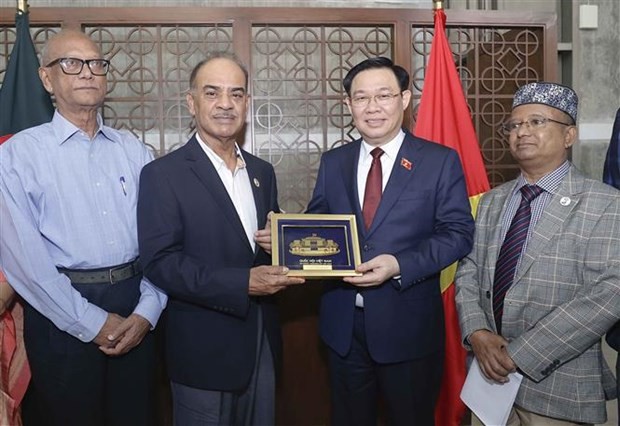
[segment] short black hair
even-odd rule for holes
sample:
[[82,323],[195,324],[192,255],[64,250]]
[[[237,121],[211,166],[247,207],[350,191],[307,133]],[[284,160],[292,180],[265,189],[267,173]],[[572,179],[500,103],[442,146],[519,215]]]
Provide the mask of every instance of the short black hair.
[[377,57],[373,58],[370,58],[363,61],[351,68],[343,80],[343,85],[348,97],[352,93],[350,92],[353,80],[360,72],[370,69],[377,69],[386,68],[392,70],[392,71],[397,79],[401,92],[409,89],[409,74],[404,68],[398,65],[395,65],[391,59],[384,57]]

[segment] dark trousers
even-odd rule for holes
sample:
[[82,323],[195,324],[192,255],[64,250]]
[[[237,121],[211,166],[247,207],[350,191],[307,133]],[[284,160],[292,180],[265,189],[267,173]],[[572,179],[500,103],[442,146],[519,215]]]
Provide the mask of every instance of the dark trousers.
[[254,370],[247,386],[242,390],[235,392],[228,392],[193,388],[179,383],[171,382],[173,400],[174,426],[213,426],[217,425],[236,426],[247,426],[254,425],[267,426],[275,424],[275,381],[274,360],[268,339],[263,326],[261,309],[259,304],[257,335],[257,347]]
[[378,401],[380,393],[385,404],[388,425],[400,425],[433,426],[435,404],[439,394],[443,364],[443,352],[410,361],[391,364],[382,364],[374,362],[370,357],[366,340],[363,309],[356,309],[352,345],[349,353],[344,358],[329,349],[329,362],[331,389],[331,424],[337,426],[376,426],[378,422]]
[[[50,321],[28,305],[25,310],[24,334],[27,353],[32,373],[32,379],[23,404],[23,417],[25,426],[41,425],[50,426],[98,426],[119,425],[136,426],[153,424],[154,354],[154,340],[150,332],[141,343],[128,353],[118,357],[110,357],[101,352],[95,343],[84,343],[59,329]],[[86,299],[107,311],[117,313],[125,317],[131,314],[139,299],[140,276],[113,284],[77,284],[73,285]]]

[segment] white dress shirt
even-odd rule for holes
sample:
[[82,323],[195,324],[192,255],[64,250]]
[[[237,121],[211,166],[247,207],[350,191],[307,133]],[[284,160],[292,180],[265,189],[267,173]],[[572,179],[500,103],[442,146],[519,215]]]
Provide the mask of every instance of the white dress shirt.
[[196,132],[196,137],[200,145],[215,168],[232,202],[243,225],[249,243],[253,250],[256,251],[256,245],[254,239],[254,234],[258,228],[256,207],[249,177],[241,151],[236,143],[235,147],[237,158],[237,164],[235,170],[231,171],[227,166],[224,160],[211,149],[200,137]]
[[[405,137],[405,133],[401,130],[395,138],[383,145],[378,146],[385,152],[380,158],[382,169],[382,191],[384,190],[388,181]],[[370,151],[378,147],[369,144],[362,139],[358,162],[357,182],[358,196],[360,203],[360,208],[363,208],[366,182],[373,158]],[[357,292],[356,297],[355,306],[364,308],[363,295]]]

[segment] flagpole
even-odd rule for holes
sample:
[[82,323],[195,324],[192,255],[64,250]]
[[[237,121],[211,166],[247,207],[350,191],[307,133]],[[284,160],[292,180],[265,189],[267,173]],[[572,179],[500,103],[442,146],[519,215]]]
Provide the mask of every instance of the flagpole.
[[27,1],[28,0],[17,0],[17,10],[19,14],[23,14],[28,12],[28,8],[29,8]]

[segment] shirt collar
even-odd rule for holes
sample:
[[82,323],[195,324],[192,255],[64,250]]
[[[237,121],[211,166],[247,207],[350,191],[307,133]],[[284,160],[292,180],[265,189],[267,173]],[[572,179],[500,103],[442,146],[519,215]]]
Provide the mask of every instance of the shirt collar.
[[[395,159],[396,158],[404,140],[405,134],[402,128],[397,135],[390,141],[385,144],[380,146],[386,156],[391,159]],[[362,140],[362,159],[367,160],[372,157],[370,153],[376,146],[370,145],[366,141]]]
[[[58,144],[61,145],[69,139],[75,134],[82,131],[82,130],[69,121],[56,110],[52,120],[52,126],[58,138]],[[99,133],[103,134],[107,139],[113,142],[118,142],[119,140],[117,134],[110,129],[103,126],[103,121],[101,115],[97,113],[97,119],[98,129],[95,136]]]
[[[567,160],[558,167],[538,180],[535,184],[540,187],[546,192],[550,193],[554,193],[559,186],[562,180],[566,175],[570,169],[571,163]],[[517,180],[514,192],[519,191],[523,186],[528,185],[528,183],[524,176],[521,173],[517,179]]]
[[[198,141],[200,146],[218,170],[223,167],[226,167],[224,160],[218,155],[215,152],[200,136],[196,131],[195,136]],[[237,160],[236,170],[246,168],[246,163],[242,155],[242,151],[235,141],[235,149]]]

